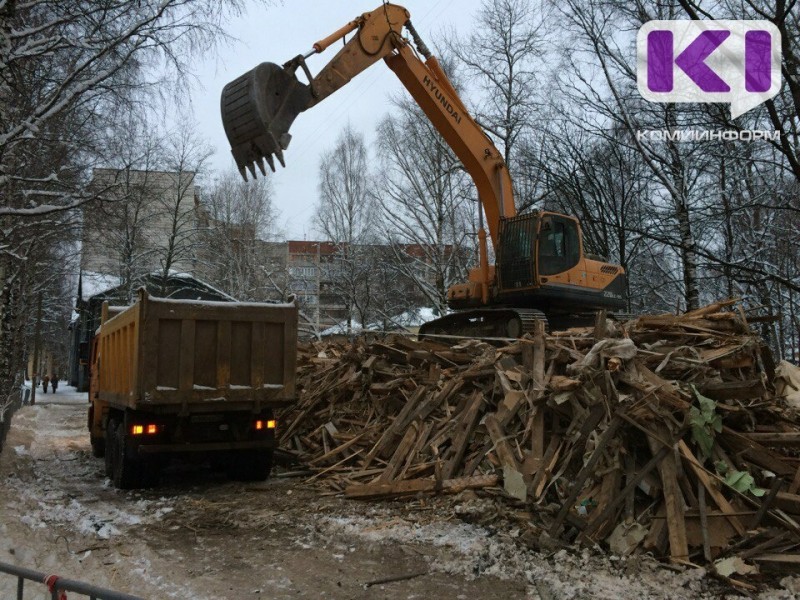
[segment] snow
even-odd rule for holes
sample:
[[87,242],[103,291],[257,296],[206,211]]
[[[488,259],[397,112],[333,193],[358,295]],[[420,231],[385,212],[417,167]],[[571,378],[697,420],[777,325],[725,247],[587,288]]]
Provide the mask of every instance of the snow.
[[320,331],[320,336],[324,337],[334,335],[344,335],[361,332],[363,330],[363,326],[358,321],[352,320],[349,328],[346,320],[329,327],[321,332]]
[[98,294],[109,291],[117,287],[121,284],[121,280],[118,276],[107,274],[88,271],[83,271],[81,275],[81,300],[85,301]]
[[[435,309],[428,307],[422,307],[417,309],[413,309],[400,314],[387,320],[400,327],[409,328],[416,328],[428,322],[437,318],[442,315],[437,315]],[[374,324],[367,327],[370,329],[379,325]]]
[[279,308],[294,308],[295,305],[291,303],[276,303],[238,302],[229,302],[201,300],[175,299],[155,297],[151,297],[150,300],[161,303],[169,303],[185,305],[208,306],[213,306],[217,307],[222,306],[226,307],[255,308],[272,307]]
[[[390,324],[390,329],[411,329],[420,327],[421,325],[439,317],[435,309],[428,307],[423,307],[410,310],[386,319],[385,321]],[[363,331],[372,331],[379,332],[384,330],[384,320],[376,321],[363,326],[360,322],[353,320],[351,326],[348,331],[347,321],[345,320],[322,331],[320,334],[323,337],[334,335],[338,335],[357,334]]]
[[[236,299],[232,296],[213,286],[204,281],[198,279],[188,273],[180,272],[170,269],[169,272],[169,276],[172,277],[186,279],[193,279],[201,284],[210,291],[214,292],[225,298],[229,299],[232,302],[236,302]],[[160,276],[162,273],[157,271],[151,274],[155,276]]]
[[431,571],[472,579],[478,577],[493,576],[503,580],[526,580],[530,590],[537,590],[542,598],[553,597],[574,600],[589,598],[617,599],[626,598],[667,598],[675,596],[663,594],[665,589],[681,589],[687,597],[703,597],[705,570],[689,569],[677,574],[666,572],[655,560],[639,557],[629,566],[623,558],[595,556],[587,548],[580,552],[561,550],[548,558],[527,549],[518,541],[519,529],[500,534],[490,528],[454,521],[415,522],[400,516],[390,516],[374,509],[366,516],[322,517],[323,530],[383,545],[414,545],[438,547],[445,550],[444,556],[429,564]]

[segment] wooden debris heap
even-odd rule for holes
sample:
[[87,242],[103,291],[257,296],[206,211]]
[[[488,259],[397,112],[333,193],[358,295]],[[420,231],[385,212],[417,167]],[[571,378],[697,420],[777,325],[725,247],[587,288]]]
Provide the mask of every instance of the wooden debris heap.
[[500,347],[472,339],[452,345],[398,336],[350,343],[312,343],[302,349],[299,370],[300,402],[282,415],[281,447],[297,453],[314,472],[313,478],[352,498],[372,499],[483,488],[532,514],[532,525],[551,538],[608,546],[616,555],[647,551],[676,563],[711,564],[719,575],[733,577],[800,564],[800,458],[800,425],[794,412],[782,406],[771,385],[774,368],[767,348],[748,326],[743,311],[723,301],[680,316],[645,316],[622,326],[600,317],[596,326],[546,335],[542,327],[535,334]]

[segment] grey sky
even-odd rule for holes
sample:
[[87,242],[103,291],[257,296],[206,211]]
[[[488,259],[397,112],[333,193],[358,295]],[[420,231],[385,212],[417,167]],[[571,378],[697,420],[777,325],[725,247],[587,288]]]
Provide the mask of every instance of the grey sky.
[[[358,15],[371,10],[380,4],[380,0],[285,0],[281,4],[266,9],[254,4],[245,16],[230,21],[227,31],[241,41],[221,49],[218,57],[198,66],[197,72],[203,87],[194,92],[192,101],[201,132],[216,149],[212,165],[216,170],[232,167],[233,163],[220,119],[219,98],[222,87],[229,81],[264,61],[282,63],[298,54],[308,52],[314,42],[328,35]],[[272,174],[281,224],[288,237],[298,239],[318,237],[310,224],[317,197],[317,173],[320,153],[333,145],[340,130],[348,120],[372,142],[377,121],[388,111],[388,96],[403,89],[400,83],[385,65],[378,63],[319,105],[299,116],[292,127],[292,142],[285,155],[287,167]],[[469,31],[481,0],[406,0],[398,2],[409,10],[413,23],[430,47],[443,40],[444,32],[453,29],[463,34]],[[316,73],[337,52],[334,45],[326,53],[308,60],[312,73]]]

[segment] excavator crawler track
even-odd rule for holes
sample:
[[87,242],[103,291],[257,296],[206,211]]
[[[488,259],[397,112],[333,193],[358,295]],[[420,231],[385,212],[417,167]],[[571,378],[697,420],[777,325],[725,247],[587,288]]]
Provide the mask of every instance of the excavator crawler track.
[[487,309],[462,310],[421,325],[419,332],[420,337],[452,336],[482,338],[516,338],[528,333],[533,333],[537,321],[544,322],[546,331],[548,327],[548,321],[546,316],[542,311],[535,309],[505,308]]

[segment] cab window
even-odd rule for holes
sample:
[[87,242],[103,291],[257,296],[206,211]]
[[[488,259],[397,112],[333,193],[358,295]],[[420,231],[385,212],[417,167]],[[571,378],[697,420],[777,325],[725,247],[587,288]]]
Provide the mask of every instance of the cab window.
[[574,267],[580,261],[579,237],[577,225],[572,219],[555,216],[547,216],[542,219],[539,235],[539,274],[544,275],[552,275],[566,271]]

